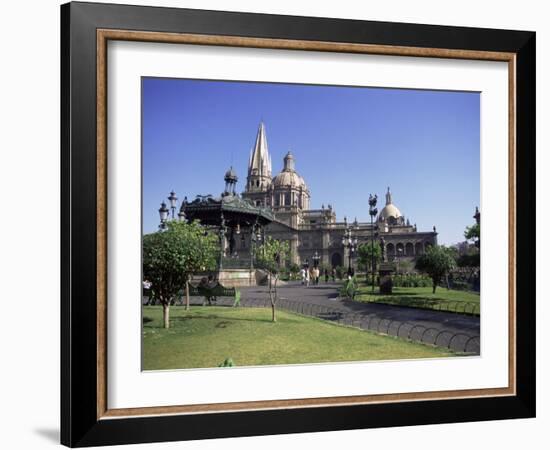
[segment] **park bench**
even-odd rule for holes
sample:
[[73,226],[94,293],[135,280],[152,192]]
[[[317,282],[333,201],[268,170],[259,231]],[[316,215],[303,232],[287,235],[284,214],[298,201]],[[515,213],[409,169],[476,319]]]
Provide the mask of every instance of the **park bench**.
[[189,286],[189,296],[201,296],[205,298],[205,302],[208,301],[208,304],[211,305],[217,301],[217,297],[229,297],[234,298],[234,306],[237,306],[240,302],[240,292],[233,288],[228,288],[222,285],[218,282],[214,282],[210,283],[200,283],[196,286],[191,284]]

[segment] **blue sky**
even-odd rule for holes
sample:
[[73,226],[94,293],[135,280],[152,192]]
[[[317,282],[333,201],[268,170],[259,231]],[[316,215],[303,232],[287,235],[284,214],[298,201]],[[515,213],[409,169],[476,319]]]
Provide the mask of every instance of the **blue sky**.
[[143,136],[143,232],[156,231],[159,221],[158,208],[172,188],[181,200],[185,194],[191,200],[198,194],[220,195],[224,187],[223,174],[232,164],[239,176],[238,191],[243,191],[246,180],[248,159],[261,119],[265,123],[269,150],[272,157],[274,176],[282,169],[284,155],[290,149],[296,158],[296,169],[304,178],[311,192],[311,208],[315,209],[331,203],[339,219],[369,221],[367,195],[377,193],[382,207],[387,186],[391,187],[394,203],[422,232],[437,227],[440,243],[450,244],[462,241],[464,228],[473,222],[472,216],[480,198],[480,93],[262,83],[144,78],[142,94]]

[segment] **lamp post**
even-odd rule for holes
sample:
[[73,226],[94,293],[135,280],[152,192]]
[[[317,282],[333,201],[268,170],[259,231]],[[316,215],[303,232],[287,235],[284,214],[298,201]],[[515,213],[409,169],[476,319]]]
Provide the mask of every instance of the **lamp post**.
[[177,201],[178,199],[174,191],[171,191],[169,196],[168,199],[170,203],[170,207],[172,214],[172,219],[176,218],[175,217],[175,210],[177,205]]
[[223,260],[225,256],[226,236],[227,231],[226,222],[223,212],[222,211],[219,232],[220,249],[219,264],[219,270],[221,271],[223,268]]
[[403,248],[399,247],[397,247],[397,272],[400,273],[400,260],[403,253]]
[[[480,214],[479,209],[476,205],[475,213],[473,217],[475,220],[477,225],[480,226]],[[480,248],[480,238],[478,235],[478,237],[475,241],[475,245],[479,250]]]
[[313,280],[313,284],[316,285],[318,284],[319,278],[318,274],[319,274],[318,266],[319,266],[320,257],[317,251],[315,251],[315,253],[312,258],[313,260],[313,265],[315,270],[313,272],[314,277]]
[[315,253],[312,258],[313,260],[314,268],[317,268],[319,264],[320,258],[320,257],[317,251],[315,251]]
[[250,269],[252,270],[254,266],[254,261],[256,246],[261,244],[262,238],[261,228],[257,217],[255,223],[251,226],[250,231]]
[[356,251],[357,247],[357,237],[353,237],[351,228],[347,228],[344,233],[342,240],[342,245],[348,249],[348,275],[351,276],[352,274],[352,254]]
[[374,218],[378,212],[376,207],[377,203],[377,195],[372,196],[372,194],[369,194],[369,213],[371,220],[371,261],[372,283],[372,292],[374,292],[375,278],[375,271],[374,264],[375,266],[374,247]]
[[161,230],[165,230],[166,228],[166,223],[168,219],[169,210],[168,209],[164,200],[161,204],[161,206],[158,211],[159,211],[160,221],[159,229]]

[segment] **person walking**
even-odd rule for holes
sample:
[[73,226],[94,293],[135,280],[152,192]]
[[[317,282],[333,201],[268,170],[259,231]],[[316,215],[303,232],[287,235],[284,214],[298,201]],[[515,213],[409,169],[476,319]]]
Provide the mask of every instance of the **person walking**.
[[328,283],[329,279],[329,275],[328,268],[325,268],[324,271],[325,283]]
[[305,281],[306,287],[309,287],[310,279],[310,272],[309,270],[305,270]]
[[306,272],[305,268],[302,267],[300,271],[301,283],[303,285],[305,284],[306,280]]

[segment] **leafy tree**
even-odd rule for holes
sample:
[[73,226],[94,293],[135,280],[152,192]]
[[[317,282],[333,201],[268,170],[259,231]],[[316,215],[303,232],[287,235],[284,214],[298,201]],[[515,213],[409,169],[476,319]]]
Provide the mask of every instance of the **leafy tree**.
[[407,273],[411,272],[414,267],[414,263],[412,261],[404,259],[405,260],[400,260],[398,266],[398,272],[404,274],[402,273]]
[[479,252],[469,252],[458,256],[456,261],[458,267],[465,268],[475,268],[479,267],[480,263],[480,256]]
[[477,223],[473,225],[465,228],[464,237],[468,240],[472,240],[476,243],[476,247],[477,246],[480,239],[480,224]]
[[185,287],[186,295],[186,309],[189,309],[189,280],[194,273],[215,268],[216,264],[216,258],[219,253],[218,239],[216,235],[206,233],[204,228],[197,222],[190,223],[175,221],[169,221],[165,230],[143,236],[143,277],[152,282],[152,287],[157,298],[163,307],[163,319],[165,328],[169,328],[169,309],[170,305],[180,291]]
[[455,260],[449,248],[442,246],[434,246],[429,246],[424,254],[419,257],[416,262],[416,269],[430,276],[433,284],[433,293],[435,293],[437,285],[441,280],[442,278],[446,277],[451,270],[455,268]]
[[373,257],[374,259],[374,267],[376,268],[377,264],[381,261],[381,257],[382,257],[380,244],[378,242],[374,242],[374,247],[371,242],[362,244],[358,246],[358,261],[361,266],[365,268],[367,283],[369,282],[369,278],[373,271],[372,267]]
[[267,237],[264,243],[256,249],[256,263],[258,267],[266,270],[268,274],[269,292],[272,310],[272,321],[276,323],[276,304],[278,299],[277,290],[277,283],[279,279],[281,268],[281,262],[286,260],[286,258],[289,252],[289,246],[288,242],[274,239],[270,237]]

